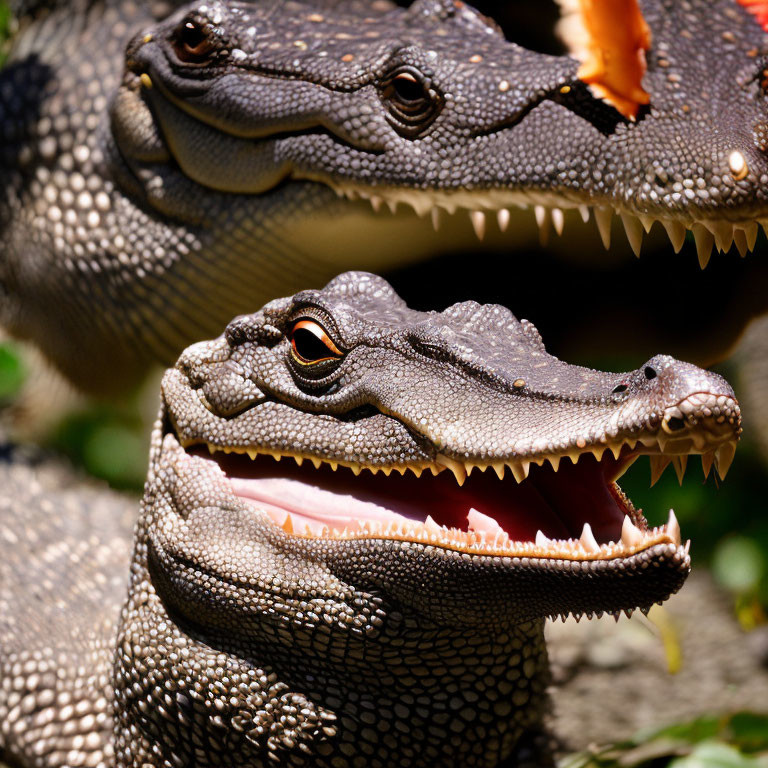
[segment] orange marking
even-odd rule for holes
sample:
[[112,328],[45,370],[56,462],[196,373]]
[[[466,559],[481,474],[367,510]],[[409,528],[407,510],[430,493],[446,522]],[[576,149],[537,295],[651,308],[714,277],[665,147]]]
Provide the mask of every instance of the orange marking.
[[754,16],[765,32],[768,32],[768,0],[737,0],[737,2],[745,8],[750,13]]
[[613,106],[628,119],[634,120],[640,105],[649,103],[651,97],[642,87],[641,82],[646,69],[645,52],[650,49],[651,39],[650,30],[641,13],[636,0],[579,0],[581,20],[589,38],[587,55],[578,72],[578,76],[582,81],[591,85],[595,93]]

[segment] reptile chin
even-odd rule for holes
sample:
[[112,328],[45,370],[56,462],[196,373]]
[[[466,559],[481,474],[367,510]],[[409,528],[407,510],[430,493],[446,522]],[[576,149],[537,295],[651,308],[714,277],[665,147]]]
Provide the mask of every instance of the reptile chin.
[[717,416],[693,437],[685,427],[671,421],[684,436],[669,432],[669,419],[659,433],[617,443],[590,446],[561,455],[540,456],[521,461],[463,462],[438,454],[435,461],[384,467],[340,463],[307,456],[270,454],[247,448],[193,445],[187,452],[215,464],[224,475],[233,494],[264,513],[289,535],[313,539],[350,540],[372,539],[411,542],[478,555],[534,558],[550,561],[621,561],[661,545],[687,569],[689,542],[682,543],[680,529],[672,509],[667,524],[652,528],[615,482],[640,455],[649,455],[653,481],[672,463],[682,481],[689,453],[700,453],[705,474],[714,466],[723,478],[736,450],[729,414],[736,401],[721,402],[713,395],[697,394],[689,398],[700,410],[708,397]]

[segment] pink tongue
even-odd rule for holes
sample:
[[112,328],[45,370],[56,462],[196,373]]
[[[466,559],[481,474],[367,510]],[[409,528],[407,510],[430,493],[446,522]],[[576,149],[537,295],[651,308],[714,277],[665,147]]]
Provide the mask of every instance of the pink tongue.
[[243,479],[239,478],[229,478],[236,496],[256,502],[280,525],[284,524],[288,512],[292,515],[294,530],[298,533],[303,533],[306,525],[313,534],[321,534],[323,525],[341,530],[346,527],[355,529],[359,527],[358,522],[372,521],[386,523],[412,522],[413,518],[408,518],[394,511],[367,501],[362,501],[350,495],[331,492],[305,482],[284,478]]

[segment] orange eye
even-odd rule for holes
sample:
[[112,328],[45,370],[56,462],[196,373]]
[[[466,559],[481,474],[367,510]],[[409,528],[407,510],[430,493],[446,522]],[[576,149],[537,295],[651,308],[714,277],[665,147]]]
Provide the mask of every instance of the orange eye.
[[291,343],[294,356],[301,364],[312,364],[327,360],[338,359],[343,354],[329,337],[324,329],[317,323],[311,320],[300,320],[294,324],[291,333]]

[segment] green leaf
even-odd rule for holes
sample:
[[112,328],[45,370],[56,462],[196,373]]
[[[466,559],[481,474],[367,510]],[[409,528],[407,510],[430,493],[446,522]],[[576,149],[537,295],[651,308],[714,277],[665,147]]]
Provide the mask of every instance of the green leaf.
[[688,756],[674,760],[669,764],[669,768],[764,768],[764,763],[741,753],[732,746],[720,742],[708,741],[698,745]]

